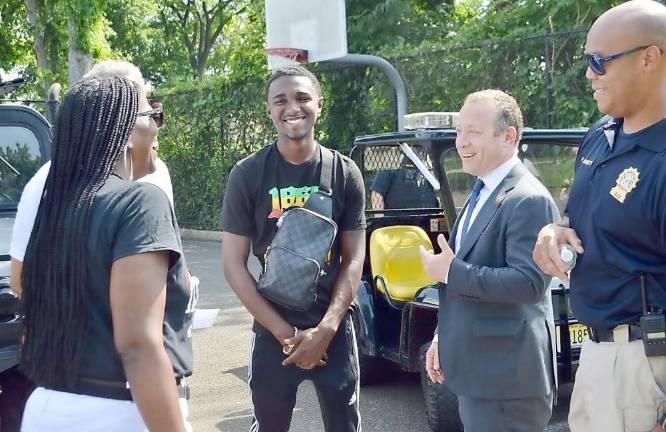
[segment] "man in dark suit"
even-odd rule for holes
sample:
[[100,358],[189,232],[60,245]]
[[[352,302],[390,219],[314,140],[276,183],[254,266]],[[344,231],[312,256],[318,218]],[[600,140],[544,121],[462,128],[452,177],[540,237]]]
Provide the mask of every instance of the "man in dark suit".
[[532,260],[532,251],[540,228],[546,223],[559,220],[557,208],[549,192],[523,165],[517,157],[523,122],[519,107],[512,97],[498,90],[485,90],[469,95],[460,111],[456,145],[465,172],[477,176],[476,184],[452,230],[448,244],[441,234],[437,240],[443,252],[436,254],[422,249],[421,254],[425,269],[434,280],[441,281],[438,331],[428,351],[426,369],[433,382],[445,383],[458,396],[461,419],[466,430],[474,432],[542,432],[551,417],[553,396],[556,383],[553,311],[548,288],[550,277],[539,270]]

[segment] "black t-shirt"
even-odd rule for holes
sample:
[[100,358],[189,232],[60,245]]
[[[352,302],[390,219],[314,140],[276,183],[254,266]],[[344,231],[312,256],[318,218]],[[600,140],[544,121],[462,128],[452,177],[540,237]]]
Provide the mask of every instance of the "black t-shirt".
[[[312,192],[318,191],[321,168],[321,153],[318,148],[310,159],[299,165],[291,164],[280,155],[276,145],[269,145],[237,163],[230,175],[227,183],[220,223],[220,228],[224,231],[251,238],[253,252],[262,263],[265,252],[274,235],[276,223],[284,209],[294,206],[303,206]],[[359,169],[352,160],[334,151],[334,158],[332,182],[333,218],[337,224],[339,232],[365,228],[364,199],[364,183]],[[317,301],[309,311],[299,312],[273,304],[277,311],[292,325],[307,327],[318,324],[328,308],[339,268],[340,248],[338,235],[333,245],[331,261],[319,283]]]
[[384,209],[431,208],[438,208],[439,204],[433,188],[415,166],[407,166],[396,169],[383,170],[378,173],[373,182],[371,189],[384,197]]
[[88,333],[81,377],[109,381],[126,381],[121,359],[114,345],[112,320],[109,294],[111,266],[118,259],[136,254],[154,251],[169,251],[170,255],[163,329],[164,346],[173,366],[175,376],[180,377],[192,375],[192,357],[191,330],[194,294],[190,288],[189,277],[183,255],[176,219],[166,194],[153,184],[126,181],[112,174],[95,197],[89,217],[90,221],[87,249],[87,268],[89,283],[88,300],[91,311],[91,322]]

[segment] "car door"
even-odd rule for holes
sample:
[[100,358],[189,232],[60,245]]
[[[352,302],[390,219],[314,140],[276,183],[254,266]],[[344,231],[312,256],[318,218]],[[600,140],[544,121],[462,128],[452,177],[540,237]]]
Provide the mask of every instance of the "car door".
[[0,105],[0,276],[9,276],[9,252],[13,223],[21,193],[25,185],[39,168],[50,158],[51,140],[51,128],[47,120],[38,112],[34,109],[23,105]]

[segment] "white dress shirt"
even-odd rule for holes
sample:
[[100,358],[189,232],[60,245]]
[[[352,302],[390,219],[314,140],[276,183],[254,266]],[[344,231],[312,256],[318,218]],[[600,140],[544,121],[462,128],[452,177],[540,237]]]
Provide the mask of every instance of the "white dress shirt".
[[[473,210],[468,229],[468,233],[471,228],[478,214],[489,197],[509,173],[516,164],[521,162],[515,154],[514,156],[497,167],[485,176],[481,176],[484,186],[480,191],[478,200]],[[460,248],[460,241],[463,227],[463,223],[459,223],[456,231],[454,252],[457,253]],[[468,209],[467,207],[459,219],[460,221],[464,221],[467,214]]]
[[[521,163],[518,157],[515,154],[512,158],[506,161],[481,178],[484,184],[484,186],[479,193],[479,197],[472,213],[468,229],[468,233],[471,228],[476,217],[489,197],[509,173],[517,163]],[[454,253],[457,254],[460,248],[460,240],[462,232],[463,221],[466,216],[468,208],[460,215],[455,240],[455,246]],[[438,332],[434,333],[433,342],[438,342]],[[447,284],[448,278],[448,271],[443,282]]]

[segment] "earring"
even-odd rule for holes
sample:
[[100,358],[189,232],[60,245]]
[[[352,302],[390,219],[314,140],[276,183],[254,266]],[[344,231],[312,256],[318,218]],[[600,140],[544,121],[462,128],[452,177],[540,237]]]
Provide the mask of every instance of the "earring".
[[132,153],[131,151],[132,147],[128,145],[127,147],[129,154],[129,164],[130,168],[129,169],[129,173],[130,181],[133,181],[133,160]]
[[[131,152],[131,146],[126,145],[124,148],[123,160],[126,174],[128,171],[129,173],[129,180],[132,181],[133,179],[133,164]],[[128,161],[128,150],[129,152],[129,171],[127,167],[128,165],[127,159]]]

